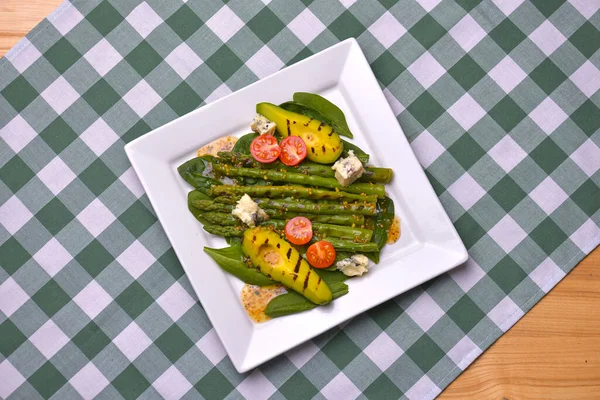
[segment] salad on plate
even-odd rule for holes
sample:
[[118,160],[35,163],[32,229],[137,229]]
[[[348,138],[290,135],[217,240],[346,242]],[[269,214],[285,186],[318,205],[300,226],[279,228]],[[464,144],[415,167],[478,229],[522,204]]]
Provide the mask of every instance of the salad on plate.
[[366,275],[373,264],[377,264],[383,247],[398,240],[400,233],[399,219],[395,217],[393,200],[386,196],[385,186],[394,178],[390,168],[370,166],[368,154],[341,136],[353,139],[344,114],[336,105],[316,94],[300,92],[293,94],[293,100],[279,105],[264,102],[256,105],[257,113],[250,125],[252,132],[241,137],[225,136],[199,148],[198,156],[181,165],[177,172],[195,189],[188,193],[188,209],[208,233],[224,237],[230,246],[218,249],[205,247],[205,251],[225,271],[246,283],[241,293],[242,302],[250,317],[257,322],[305,311],[329,304],[350,291],[345,280]]

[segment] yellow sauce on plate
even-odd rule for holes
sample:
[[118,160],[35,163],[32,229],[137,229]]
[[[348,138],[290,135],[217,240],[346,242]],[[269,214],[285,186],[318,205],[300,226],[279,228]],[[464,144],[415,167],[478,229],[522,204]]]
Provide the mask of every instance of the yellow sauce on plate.
[[228,136],[224,136],[213,141],[204,146],[197,151],[198,156],[208,155],[217,156],[217,153],[221,151],[225,152],[227,151],[231,151],[238,139],[236,137]]
[[392,244],[396,242],[399,238],[401,233],[400,221],[399,217],[395,217],[393,222],[389,230],[387,240],[387,244]]
[[287,292],[283,285],[271,285],[262,287],[245,284],[241,291],[241,300],[247,313],[254,322],[261,323],[267,321],[271,318],[264,313],[268,304],[274,297]]

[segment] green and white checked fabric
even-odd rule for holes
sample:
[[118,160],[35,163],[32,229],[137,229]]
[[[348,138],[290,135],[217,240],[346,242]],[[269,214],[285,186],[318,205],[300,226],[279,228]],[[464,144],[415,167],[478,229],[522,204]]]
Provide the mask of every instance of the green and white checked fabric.
[[[146,398],[271,399],[430,399],[438,394],[600,242],[600,2],[596,0],[399,0],[197,0],[78,0],[64,3],[0,61],[0,399]],[[188,282],[123,151],[124,144],[165,123],[348,37],[357,37],[432,184],[466,244],[472,257],[464,266],[360,316],[245,375],[236,373]]]

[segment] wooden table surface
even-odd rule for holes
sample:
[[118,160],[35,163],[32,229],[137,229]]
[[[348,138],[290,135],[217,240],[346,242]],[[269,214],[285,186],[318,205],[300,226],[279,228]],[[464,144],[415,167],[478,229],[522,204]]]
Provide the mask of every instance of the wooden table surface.
[[[468,398],[485,399],[600,399],[600,248],[597,248],[505,335],[494,344],[442,393],[439,399],[464,399]],[[61,0],[0,0],[0,58],[38,23],[60,4]]]

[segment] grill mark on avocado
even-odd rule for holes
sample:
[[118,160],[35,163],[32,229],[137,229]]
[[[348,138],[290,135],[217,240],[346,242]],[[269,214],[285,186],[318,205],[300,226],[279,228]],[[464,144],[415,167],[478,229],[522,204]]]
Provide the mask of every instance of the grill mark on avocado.
[[332,129],[328,135],[330,138],[334,133],[334,129]]
[[321,276],[320,275],[317,283],[316,288],[318,288],[322,280]]
[[292,135],[291,134],[290,121],[289,119],[286,119],[287,124],[287,128],[288,136]]
[[298,260],[294,268],[294,273],[295,273],[297,277],[297,275],[299,272],[300,267],[302,259],[301,255],[299,255]]
[[291,256],[292,250],[292,248],[289,248],[286,254],[287,259],[289,260]]
[[306,276],[304,281],[303,288],[303,293],[307,288],[308,284],[310,275],[311,275],[312,271],[310,269]]
[[311,147],[311,151],[314,155],[315,154],[315,150],[314,147]]
[[326,124],[324,122],[320,122],[322,123],[318,126],[317,130],[318,128],[318,131],[321,131],[322,127]]
[[308,122],[305,124],[303,125],[307,127],[309,126],[309,125],[313,120],[313,118],[310,118]]
[[252,239],[252,242],[255,242],[256,240],[256,235],[254,235]]
[[322,145],[322,150],[325,154],[326,151],[326,149],[325,145]]
[[297,280],[300,267],[302,259],[301,255],[299,253],[299,257],[297,262],[294,268],[293,281],[295,281]]
[[265,245],[269,243],[269,238],[267,238],[264,243]]
[[279,250],[280,247],[280,243],[277,243],[276,246]]

